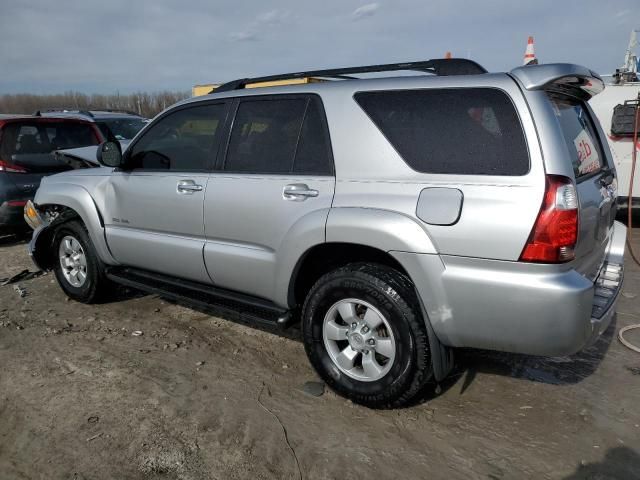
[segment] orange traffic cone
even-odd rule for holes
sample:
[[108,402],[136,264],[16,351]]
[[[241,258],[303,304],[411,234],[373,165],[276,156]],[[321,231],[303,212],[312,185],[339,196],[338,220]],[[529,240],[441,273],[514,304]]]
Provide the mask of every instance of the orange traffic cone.
[[535,55],[534,46],[534,41],[532,36],[529,36],[525,53],[523,65],[535,65],[539,63]]

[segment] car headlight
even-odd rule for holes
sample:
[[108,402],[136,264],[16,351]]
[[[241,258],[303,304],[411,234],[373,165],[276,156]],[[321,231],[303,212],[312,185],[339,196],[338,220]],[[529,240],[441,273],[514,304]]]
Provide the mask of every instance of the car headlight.
[[31,200],[28,200],[24,208],[24,218],[28,225],[34,230],[44,225],[45,223]]

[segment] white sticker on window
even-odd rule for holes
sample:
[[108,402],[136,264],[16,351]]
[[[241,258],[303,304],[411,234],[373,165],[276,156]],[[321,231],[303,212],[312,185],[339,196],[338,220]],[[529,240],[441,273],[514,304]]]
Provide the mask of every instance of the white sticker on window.
[[584,128],[573,141],[576,148],[578,156],[578,169],[580,174],[586,174],[598,170],[600,167],[600,161],[598,153],[588,132]]

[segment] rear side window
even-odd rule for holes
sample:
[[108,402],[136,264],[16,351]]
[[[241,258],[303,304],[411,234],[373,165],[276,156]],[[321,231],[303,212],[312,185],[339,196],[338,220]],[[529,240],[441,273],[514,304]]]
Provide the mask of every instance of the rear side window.
[[490,175],[519,176],[529,172],[529,158],[523,131],[513,104],[504,92],[489,88],[465,88],[461,89],[431,89],[375,92],[362,92],[355,95],[356,100],[409,166],[418,172],[440,174]]
[[324,175],[331,175],[333,170],[330,142],[327,134],[322,112],[317,99],[310,99],[303,124],[294,164],[294,172],[298,173]]
[[574,172],[576,179],[600,170],[603,165],[604,158],[601,146],[592,120],[588,112],[580,101],[566,97],[552,96],[550,97],[555,114],[561,127],[562,133],[570,155]]
[[219,135],[225,116],[226,108],[225,104],[213,104],[186,108],[173,112],[162,118],[147,130],[143,137],[132,147],[129,169],[185,171],[197,171],[206,170],[216,155]]
[[239,104],[233,125],[224,168],[226,171],[262,174],[301,174],[330,175],[332,171],[332,163],[329,143],[319,99],[302,98],[260,99],[242,100]]

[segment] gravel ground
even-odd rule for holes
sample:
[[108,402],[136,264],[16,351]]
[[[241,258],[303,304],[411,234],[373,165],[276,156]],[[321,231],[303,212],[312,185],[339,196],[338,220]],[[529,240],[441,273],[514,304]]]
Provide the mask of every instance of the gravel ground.
[[[619,327],[640,322],[640,269],[629,261],[616,321],[593,347],[573,357],[546,359],[469,350],[457,352],[457,369],[438,395],[415,407],[392,411],[373,411],[353,404],[327,390],[320,398],[302,392],[304,382],[318,380],[306,359],[299,332],[295,327],[284,332],[240,324],[232,315],[194,309],[130,291],[121,291],[116,302],[87,306],[66,299],[50,274],[0,287],[0,479],[298,479],[426,478],[433,479],[640,479],[640,355],[623,347],[615,337]],[[23,241],[0,239],[0,279],[32,267]],[[628,338],[640,345],[640,334],[630,333]]]

